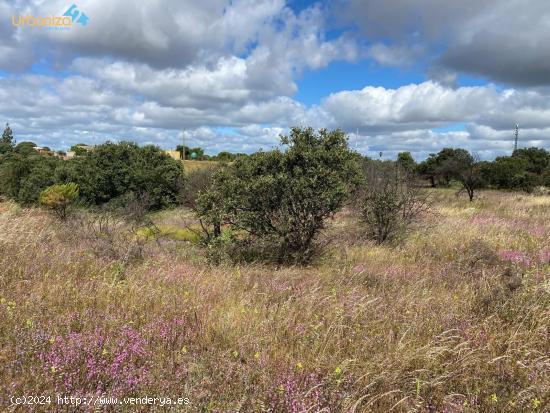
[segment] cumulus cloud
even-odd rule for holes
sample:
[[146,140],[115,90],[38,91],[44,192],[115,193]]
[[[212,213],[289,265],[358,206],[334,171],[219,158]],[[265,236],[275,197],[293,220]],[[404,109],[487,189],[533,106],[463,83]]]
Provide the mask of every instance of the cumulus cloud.
[[[545,86],[550,85],[550,31],[548,25],[550,9],[546,0],[532,0],[528,2],[521,0],[466,0],[458,1],[420,0],[415,1],[399,0],[390,2],[382,0],[339,0],[335,9],[343,22],[354,22],[370,39],[391,39],[393,48],[401,48],[420,43],[432,50],[434,65],[453,71],[464,72],[484,77],[492,81],[504,82],[512,85]],[[441,74],[441,71],[429,71],[433,74]]]
[[[90,17],[89,25],[61,32],[0,25],[0,86],[0,116],[11,123],[18,139],[64,149],[75,143],[128,139],[170,148],[181,142],[183,133],[187,144],[205,147],[210,154],[223,150],[245,152],[274,147],[291,126],[338,127],[349,133],[352,147],[371,156],[391,157],[406,149],[420,158],[445,146],[461,146],[489,157],[510,151],[513,124],[520,123],[522,144],[548,146],[550,140],[550,68],[547,22],[550,10],[543,1],[533,0],[528,7],[518,0],[500,0],[448,2],[429,0],[387,2],[383,0],[337,0],[334,10],[315,4],[296,12],[283,0],[214,0],[205,2],[166,0],[147,2],[84,0],[77,5]],[[309,106],[296,99],[300,76],[326,67],[336,61],[355,62],[362,59],[384,66],[410,67],[424,61],[429,80],[393,88],[367,85],[359,90],[337,90]],[[12,14],[61,15],[68,5],[63,1],[19,0],[10,4],[0,3],[0,16],[8,22]],[[460,73],[480,74],[494,82],[480,86],[460,86]],[[341,25],[336,29],[328,23],[327,11],[337,13]],[[52,66],[48,71],[36,70],[36,65]],[[353,33],[353,24],[361,30],[359,35]]]

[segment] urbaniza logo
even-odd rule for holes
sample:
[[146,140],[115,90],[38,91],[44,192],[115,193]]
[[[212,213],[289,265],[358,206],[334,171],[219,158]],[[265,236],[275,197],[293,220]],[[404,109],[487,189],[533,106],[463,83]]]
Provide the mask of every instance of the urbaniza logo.
[[89,17],[84,13],[79,10],[76,4],[72,4],[62,16],[38,16],[36,17],[31,15],[21,16],[12,16],[12,25],[16,27],[36,27],[47,28],[53,30],[64,30],[72,28],[75,23],[85,27],[89,21]]

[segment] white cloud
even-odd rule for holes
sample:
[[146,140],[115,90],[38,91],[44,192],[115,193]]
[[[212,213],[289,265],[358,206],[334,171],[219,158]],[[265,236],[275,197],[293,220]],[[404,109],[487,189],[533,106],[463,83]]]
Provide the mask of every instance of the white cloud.
[[[461,146],[489,156],[509,151],[512,125],[520,122],[523,144],[550,145],[550,90],[514,86],[503,89],[497,85],[458,87],[458,73],[462,70],[517,84],[531,84],[517,73],[535,74],[533,84],[546,84],[547,66],[543,51],[548,47],[544,4],[536,1],[532,10],[523,11],[516,0],[482,2],[465,0],[468,7],[432,0],[402,1],[399,8],[381,0],[345,0],[348,19],[359,24],[367,35],[364,42],[343,31],[328,32],[326,10],[318,4],[295,13],[283,0],[214,0],[205,2],[166,0],[147,2],[84,0],[78,6],[91,18],[88,26],[60,32],[20,29],[6,25],[0,26],[0,67],[9,73],[0,78],[0,116],[12,124],[17,138],[59,148],[83,141],[95,143],[107,139],[129,139],[173,148],[185,133],[187,143],[204,147],[211,153],[224,150],[249,152],[273,147],[290,126],[339,127],[348,132],[360,131],[360,136],[351,141],[360,151],[376,156],[381,150],[387,157],[406,149],[422,157],[445,146]],[[367,86],[359,90],[344,90],[331,93],[315,105],[308,106],[296,100],[297,80],[306,71],[317,70],[339,60],[351,62],[365,58],[382,65],[397,66],[414,65],[439,40],[456,47],[454,54],[445,49],[438,64],[428,69],[435,80],[393,88]],[[0,17],[8,19],[12,13],[61,14],[68,5],[63,1],[19,0],[11,5],[0,3]],[[506,23],[510,23],[515,12],[524,31],[509,43],[521,49],[514,67],[505,46],[499,42]],[[44,58],[52,68],[67,70],[54,75],[14,73],[37,63],[44,63]],[[475,45],[495,47],[487,54]],[[475,50],[477,58],[464,60],[464,56]],[[487,63],[495,57],[491,52],[500,53],[495,65]]]

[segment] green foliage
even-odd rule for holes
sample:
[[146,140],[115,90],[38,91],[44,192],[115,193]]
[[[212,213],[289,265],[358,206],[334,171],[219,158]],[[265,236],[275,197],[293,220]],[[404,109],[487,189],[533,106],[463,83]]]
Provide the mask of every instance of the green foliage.
[[432,154],[425,160],[419,164],[417,170],[421,176],[430,180],[432,187],[439,185],[445,186],[449,184],[451,180],[456,178],[456,171],[458,166],[471,162],[471,156],[465,149],[445,148],[436,154]]
[[222,162],[231,162],[237,160],[235,159],[245,158],[249,156],[249,155],[242,153],[232,153],[224,151],[221,152],[217,155],[212,157],[209,159],[216,160]]
[[58,172],[58,180],[66,182],[76,182],[80,189],[80,194],[85,202],[95,205],[100,205],[130,193],[139,195],[147,193],[151,200],[151,209],[157,209],[173,205],[179,200],[183,186],[184,178],[181,163],[171,158],[157,147],[151,145],[142,147],[130,142],[108,143],[96,146],[94,150],[85,153],[66,162],[63,169]]
[[530,147],[532,148],[527,148],[519,149],[515,150],[512,156],[522,158],[527,160],[526,171],[538,175],[542,175],[543,171],[550,165],[550,153],[546,150],[542,148]]
[[14,149],[15,151],[16,152],[24,156],[27,156],[38,155],[38,154],[35,149],[36,145],[35,143],[31,142],[24,141],[17,144]]
[[13,133],[7,122],[6,126],[3,132],[2,137],[0,140],[0,155],[8,153],[12,151],[14,146],[15,142],[14,143]]
[[429,180],[432,187],[436,187],[436,177],[437,159],[437,155],[432,153],[427,159],[418,164],[417,168],[417,172],[424,178]]
[[543,185],[549,188],[550,188],[550,166],[548,167],[547,167],[542,176],[542,179]]
[[199,196],[198,213],[202,221],[213,228],[213,239],[221,235],[220,226],[227,225],[235,231],[268,245],[273,259],[280,263],[308,263],[317,251],[315,241],[326,220],[343,206],[358,178],[356,156],[349,150],[346,137],[341,130],[330,131],[321,130],[316,134],[312,128],[293,128],[290,135],[281,139],[283,145],[288,146],[286,151],[277,150],[256,153],[250,157],[237,160],[234,164],[221,169],[215,173],[212,185],[209,190]]
[[67,216],[70,207],[74,204],[78,197],[79,193],[78,186],[72,182],[67,184],[58,184],[50,186],[40,193],[39,201],[41,205],[49,209],[61,220],[65,220]]
[[55,172],[61,163],[60,159],[39,156],[33,149],[33,153],[27,156],[14,152],[9,155],[4,157],[4,161],[0,165],[0,191],[1,193],[23,205],[30,205],[38,202],[38,198],[41,191],[47,187],[55,183]]
[[75,156],[82,156],[86,154],[86,153],[90,151],[88,145],[81,143],[82,144],[77,144],[72,146],[70,149],[70,151],[74,152]]
[[491,184],[493,186],[499,189],[507,189],[531,191],[536,184],[533,176],[528,174],[527,170],[529,163],[524,157],[517,156],[515,157],[499,157],[489,165],[484,168],[484,173],[486,178]]
[[410,152],[400,152],[397,157],[397,164],[404,170],[410,173],[416,170],[417,166],[416,162],[412,156]]
[[3,144],[12,146],[14,145],[14,141],[13,132],[9,125],[9,123],[6,123],[6,126],[4,130],[2,135],[1,142]]
[[550,163],[550,153],[543,148],[529,148],[515,150],[513,156],[498,157],[492,162],[478,162],[464,149],[445,148],[436,154],[432,154],[417,166],[417,172],[424,178],[430,180],[432,186],[447,185],[453,180],[460,181],[472,201],[474,190],[487,186],[499,189],[517,190],[530,192],[537,186],[543,185],[547,181],[544,174]]
[[440,175],[445,176],[447,180],[453,179],[461,183],[462,187],[461,191],[465,190],[469,197],[470,202],[472,202],[477,189],[483,188],[486,184],[486,182],[481,171],[481,167],[479,161],[473,156],[466,151],[461,149],[456,149],[440,163],[439,168]]

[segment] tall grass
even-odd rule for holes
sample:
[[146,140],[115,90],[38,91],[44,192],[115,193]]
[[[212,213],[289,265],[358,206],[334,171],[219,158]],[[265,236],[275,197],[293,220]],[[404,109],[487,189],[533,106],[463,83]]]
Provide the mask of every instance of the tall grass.
[[[71,223],[59,226],[40,210],[21,210],[8,203],[0,204],[0,396],[3,409],[9,409],[9,395],[37,394],[188,397],[192,403],[184,411],[371,412],[540,412],[549,410],[550,377],[550,198],[485,192],[472,204],[445,191],[439,191],[433,223],[400,245],[376,246],[362,240],[354,218],[344,212],[336,219],[327,235],[334,238],[332,248],[318,265],[306,268],[273,268],[260,265],[209,267],[192,244],[171,237],[147,244],[143,259],[121,267],[115,258],[98,255]],[[176,221],[168,214],[160,214],[158,224]]]

